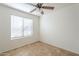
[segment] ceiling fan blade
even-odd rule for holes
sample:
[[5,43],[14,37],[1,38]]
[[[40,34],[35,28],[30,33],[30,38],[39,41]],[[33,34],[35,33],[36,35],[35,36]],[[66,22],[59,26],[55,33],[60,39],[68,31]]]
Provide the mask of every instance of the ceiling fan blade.
[[34,12],[37,8],[36,8],[31,11],[30,12],[30,13]]
[[36,7],[38,6],[31,3],[25,3],[32,6]]
[[54,9],[54,7],[46,6],[42,6],[43,9]]

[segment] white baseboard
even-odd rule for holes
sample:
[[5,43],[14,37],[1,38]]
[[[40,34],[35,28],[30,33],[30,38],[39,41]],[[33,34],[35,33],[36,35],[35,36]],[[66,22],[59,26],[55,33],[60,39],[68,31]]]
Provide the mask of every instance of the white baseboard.
[[64,48],[56,44],[48,42],[44,40],[41,40],[41,42],[48,44],[52,46],[55,46],[62,49],[69,51],[76,54],[79,54],[79,52],[75,51],[70,49]]

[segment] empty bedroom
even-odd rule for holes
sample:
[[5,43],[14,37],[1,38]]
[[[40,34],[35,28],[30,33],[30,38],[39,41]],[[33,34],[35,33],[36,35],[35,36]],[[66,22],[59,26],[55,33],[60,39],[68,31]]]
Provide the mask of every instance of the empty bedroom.
[[0,56],[79,56],[79,3],[0,3]]

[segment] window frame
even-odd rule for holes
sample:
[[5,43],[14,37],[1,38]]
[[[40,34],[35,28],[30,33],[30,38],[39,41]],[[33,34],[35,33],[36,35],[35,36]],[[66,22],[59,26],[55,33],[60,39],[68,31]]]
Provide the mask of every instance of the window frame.
[[[22,28],[21,26],[22,30],[22,36],[18,37],[11,37],[11,36],[10,34],[11,40],[19,39],[31,36],[33,35],[33,27],[34,23],[33,25],[33,19],[24,17],[18,16],[16,15],[10,15],[10,18],[11,20],[11,16],[14,16],[23,18],[22,21]],[[24,33],[24,19],[32,20],[32,28],[31,35],[29,35],[25,36]],[[11,33],[12,33],[12,32],[11,31]]]

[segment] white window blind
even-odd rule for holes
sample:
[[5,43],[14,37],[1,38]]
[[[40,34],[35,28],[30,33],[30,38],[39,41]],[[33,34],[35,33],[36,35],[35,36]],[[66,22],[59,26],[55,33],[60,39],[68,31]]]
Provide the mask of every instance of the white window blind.
[[11,15],[11,38],[18,38],[22,37],[31,36],[33,32],[33,20],[31,19],[21,17],[17,16]]

